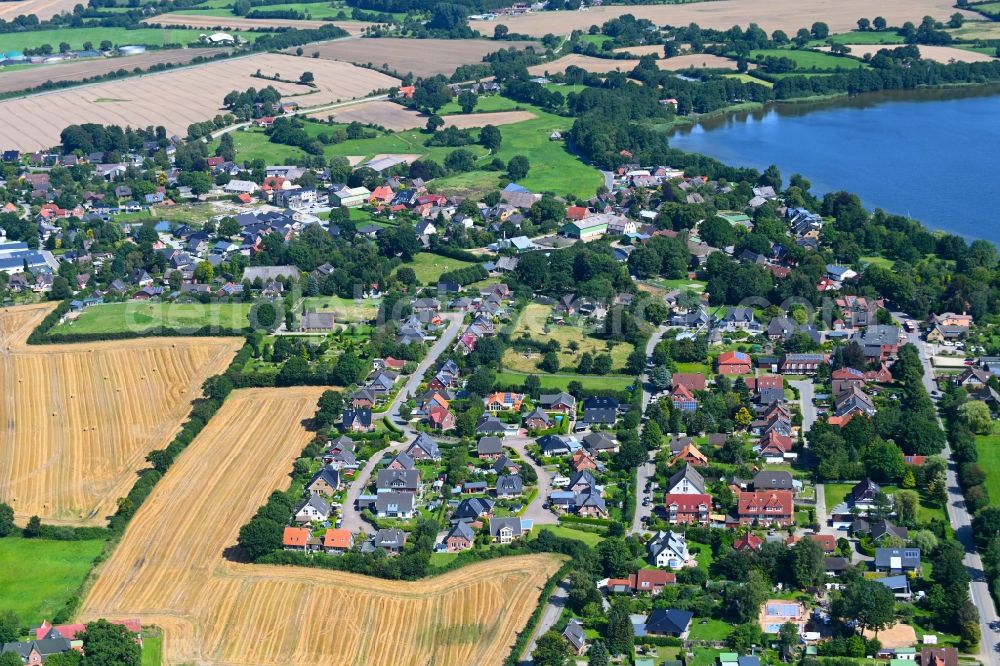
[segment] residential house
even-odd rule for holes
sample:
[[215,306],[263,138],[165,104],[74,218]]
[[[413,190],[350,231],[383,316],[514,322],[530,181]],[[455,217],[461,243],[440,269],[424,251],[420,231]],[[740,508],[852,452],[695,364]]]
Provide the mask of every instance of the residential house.
[[841,557],[824,557],[823,560],[824,571],[826,575],[835,577],[838,576],[842,573],[850,566],[850,562],[847,558]]
[[785,526],[794,524],[794,505],[792,493],[787,491],[765,491],[763,492],[740,492],[738,498],[737,517],[740,525],[774,525]]
[[674,388],[670,397],[675,410],[695,412],[697,410],[699,402],[689,388],[682,384]]
[[391,469],[387,468],[378,471],[376,477],[376,488],[378,493],[393,492],[402,492],[418,494],[422,491],[421,479],[419,470],[413,469]]
[[664,498],[664,505],[668,521],[671,525],[682,524],[700,524],[704,525],[708,523],[711,506],[711,496],[707,494],[673,494],[667,493]]
[[680,569],[684,567],[690,559],[687,543],[683,534],[670,531],[658,531],[647,543],[647,551],[650,563],[655,566],[663,568]]
[[585,400],[583,404],[583,422],[592,425],[614,425],[617,419],[618,401],[610,397],[592,397]]
[[477,445],[477,457],[481,460],[496,460],[503,452],[502,440],[498,437],[488,436],[480,439]]
[[298,331],[315,333],[317,332],[328,333],[334,330],[335,326],[335,314],[332,312],[321,312],[313,311],[306,312],[301,316]]
[[374,431],[375,427],[372,417],[372,412],[370,408],[352,408],[344,411],[341,424],[341,429],[346,432],[370,432]]
[[493,412],[508,411],[520,411],[524,398],[523,394],[506,391],[494,393],[486,397],[484,401],[487,411]]
[[764,540],[750,532],[749,532],[741,536],[736,538],[733,543],[734,550],[741,551],[758,551],[764,546]]
[[876,571],[884,571],[893,574],[898,574],[919,571],[921,562],[921,552],[919,548],[905,547],[903,548],[876,548],[874,566]]
[[828,363],[828,358],[826,354],[812,353],[790,353],[785,355],[781,363],[780,369],[783,374],[799,374],[810,375],[815,374],[820,366]]
[[826,277],[835,282],[840,283],[858,277],[858,273],[849,267],[832,264],[828,264],[826,267]]
[[425,433],[420,433],[405,451],[415,460],[426,460],[439,461],[442,459],[442,455],[436,442],[429,436]]
[[447,552],[452,553],[456,553],[471,549],[475,542],[475,533],[467,522],[463,521],[459,521],[454,523],[451,529],[447,534],[444,540]]
[[900,330],[898,326],[888,325],[870,325],[865,330],[854,335],[851,340],[858,343],[862,348],[865,358],[871,361],[884,361],[897,354],[900,344]]
[[851,531],[852,535],[859,536],[868,535],[874,543],[878,544],[886,540],[894,539],[906,542],[909,537],[908,529],[905,527],[898,526],[886,519],[874,521],[868,521],[860,518],[855,520],[851,527]]
[[790,436],[784,435],[776,430],[771,430],[762,437],[756,449],[761,457],[768,463],[779,463],[784,462],[789,458],[796,457],[792,454],[793,442]]
[[306,484],[306,489],[311,493],[317,493],[328,496],[331,496],[339,490],[341,486],[340,471],[330,465],[326,465],[313,475],[312,479]]
[[413,492],[380,492],[376,495],[375,504],[375,511],[378,518],[396,518],[407,519],[412,518],[415,514],[415,496]]
[[641,569],[624,579],[608,579],[606,587],[609,593],[647,593],[657,597],[667,585],[676,584],[676,574],[658,569]]
[[707,379],[705,373],[675,373],[672,377],[672,387],[675,391],[679,387],[683,386],[693,393],[695,391],[705,391]]
[[282,546],[283,550],[299,552],[313,552],[319,549],[319,539],[313,539],[311,531],[305,527],[296,527],[286,526],[283,531]]
[[672,464],[679,462],[683,462],[690,465],[701,466],[707,466],[709,463],[707,458],[692,442],[684,446],[673,459]]
[[835,299],[834,303],[840,314],[840,318],[846,328],[862,328],[877,323],[877,313],[884,308],[884,301],[853,295],[846,295]]
[[409,454],[404,451],[399,453],[385,468],[389,470],[412,470],[416,467],[413,458]]
[[507,518],[491,518],[489,526],[491,536],[494,542],[503,544],[512,542],[523,537],[523,526],[520,518],[516,517],[509,517]]
[[552,457],[570,454],[569,446],[566,439],[557,435],[549,434],[538,439],[537,443],[540,447],[542,456]]
[[960,327],[965,329],[969,329],[973,322],[973,316],[966,314],[958,314],[951,312],[947,312],[937,315],[932,315],[931,320],[932,324],[939,326],[952,327]]
[[576,398],[568,393],[561,392],[553,394],[540,394],[539,405],[547,412],[557,412],[566,415],[573,415],[576,411]]
[[654,636],[663,636],[683,639],[687,638],[690,624],[694,614],[690,611],[673,609],[658,609],[651,612],[646,619],[644,627],[644,634]]
[[683,468],[672,475],[667,484],[667,494],[671,495],[675,494],[680,495],[700,495],[705,493],[705,481],[701,474],[697,471],[693,465],[687,464]]
[[873,400],[859,387],[854,385],[834,396],[834,403],[833,416],[829,419],[830,423],[837,425],[843,425],[856,415],[862,415],[870,417],[874,416],[876,412]]
[[526,427],[531,430],[544,430],[553,427],[553,421],[541,407],[537,407],[530,413],[524,417],[523,422]]
[[601,432],[591,432],[583,438],[583,445],[592,455],[596,456],[602,453],[614,453],[618,451],[619,445],[617,441],[611,435]]
[[838,395],[847,391],[854,387],[862,387],[865,382],[865,373],[859,370],[849,367],[844,367],[833,371],[831,374],[831,386],[833,395]]
[[578,449],[572,456],[570,460],[570,465],[574,472],[581,472],[585,470],[596,470],[598,466],[596,458],[588,451],[584,449]]
[[315,521],[326,521],[330,516],[332,509],[329,503],[320,496],[316,494],[312,494],[308,499],[301,502],[294,508],[295,521],[299,523],[309,523]]
[[499,476],[496,481],[495,493],[498,499],[510,499],[520,497],[523,493],[523,480],[519,474],[508,474]]
[[734,375],[749,374],[752,369],[752,362],[750,356],[744,352],[736,351],[726,351],[719,355],[716,365],[718,373],[724,375]]
[[371,545],[375,548],[384,550],[394,554],[401,552],[407,540],[407,533],[400,529],[396,528],[378,529],[371,541]]
[[579,620],[571,619],[562,633],[563,638],[569,643],[571,653],[578,656],[585,654],[588,646],[582,624]]
[[853,486],[849,498],[850,503],[861,511],[867,513],[870,509],[874,507],[877,496],[881,494],[882,490],[880,486],[871,480],[866,478]]
[[759,492],[777,490],[794,492],[795,488],[793,478],[790,472],[784,471],[763,470],[756,473],[752,481],[753,489]]
[[452,523],[459,522],[478,522],[480,518],[491,516],[495,503],[492,499],[475,497],[464,499],[460,502],[453,512],[450,519]]
[[923,647],[920,654],[920,662],[921,666],[958,666],[959,663],[957,649],[950,647]]
[[348,529],[337,528],[327,529],[323,539],[323,549],[329,554],[339,554],[352,549],[354,544],[354,534]]
[[729,306],[724,315],[716,320],[715,327],[721,330],[730,332],[751,330],[759,328],[755,318],[752,308]]

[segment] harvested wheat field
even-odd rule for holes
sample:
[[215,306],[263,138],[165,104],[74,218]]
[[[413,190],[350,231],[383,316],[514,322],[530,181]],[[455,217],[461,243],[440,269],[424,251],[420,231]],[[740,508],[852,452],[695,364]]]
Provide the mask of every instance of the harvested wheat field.
[[71,13],[78,0],[19,0],[17,1],[9,1],[0,3],[0,19],[10,21],[20,15],[34,15],[41,21],[47,20],[58,14],[65,13]]
[[459,114],[444,116],[445,126],[454,126],[460,129],[479,128],[488,125],[500,126],[514,124],[534,119],[536,115],[529,111],[499,111],[483,113]]
[[148,466],[144,459],[148,452],[168,444],[191,407],[191,401],[200,396],[203,379],[223,371],[243,342],[236,338],[170,338],[63,345],[26,346],[24,339],[51,309],[49,304],[0,310],[0,439],[0,500],[12,505],[20,521],[37,514],[49,523],[97,525],[113,512],[117,498],[125,496],[134,483],[136,471]]
[[[599,25],[625,14],[631,14],[638,19],[648,19],[659,25],[685,26],[693,22],[703,27],[726,30],[737,24],[745,29],[752,21],[768,32],[779,28],[793,35],[799,28],[811,26],[814,21],[825,21],[829,26],[831,33],[846,32],[856,28],[858,18],[879,15],[885,17],[890,25],[900,25],[908,20],[918,23],[926,14],[943,21],[956,11],[951,0],[885,0],[874,6],[866,0],[847,0],[837,3],[830,3],[823,0],[775,0],[765,3],[754,0],[718,0],[710,2],[695,2],[678,4],[607,6],[590,8],[586,11],[563,11],[530,13],[515,17],[504,17],[489,21],[478,20],[470,21],[470,26],[483,34],[492,35],[497,24],[505,24],[511,32],[539,37],[548,33],[567,35],[574,30],[587,31],[591,25]],[[977,13],[961,12],[967,18],[981,18]]]
[[147,70],[154,65],[165,64],[185,64],[197,57],[210,57],[229,49],[199,48],[197,49],[172,49],[148,52],[140,55],[98,59],[91,59],[55,64],[44,64],[16,70],[0,72],[0,92],[6,93],[33,88],[46,82],[77,81],[85,78],[97,76],[124,69],[131,72],[136,68]]
[[[980,62],[988,62],[996,59],[992,56],[985,54],[953,47],[941,46],[918,45],[921,58],[942,63],[947,63],[952,61],[969,63]],[[901,45],[862,45],[846,44],[851,49],[850,55],[859,58],[869,54],[874,54],[883,49],[891,49]],[[822,48],[828,51],[829,47]]]
[[312,415],[323,388],[240,390],[232,394],[218,414],[171,468],[133,519],[115,552],[97,572],[96,581],[82,605],[83,619],[136,617],[164,628],[165,663],[234,664],[500,664],[537,603],[541,586],[559,567],[558,557],[544,555],[497,559],[417,583],[389,581],[326,570],[240,564],[223,559],[223,551],[235,544],[238,531],[274,489],[287,487],[292,463],[311,435],[300,423]]
[[309,115],[324,120],[332,118],[339,123],[359,122],[363,124],[374,124],[396,131],[422,127],[426,124],[426,117],[416,111],[402,106],[394,102],[382,100],[376,100],[339,108],[322,111]]
[[391,70],[402,74],[411,73],[416,76],[425,77],[437,74],[452,74],[460,65],[478,63],[489,53],[511,48],[541,47],[538,43],[529,41],[510,41],[423,39],[376,38],[350,41],[338,40],[311,45],[306,49],[309,54],[319,51],[321,58],[345,61],[363,65],[386,66]]
[[[0,101],[0,113],[9,119],[0,129],[0,145],[27,151],[52,146],[58,143],[61,130],[71,124],[90,122],[133,126],[164,125],[170,134],[186,135],[189,124],[208,120],[220,113],[223,99],[232,90],[271,85],[283,93],[283,101],[293,101],[304,107],[318,106],[365,96],[374,90],[388,88],[399,83],[396,78],[341,62],[269,53],[199,65],[189,68]],[[317,88],[311,88],[296,84],[264,80],[253,76],[258,69],[265,76],[279,75],[283,79],[296,81],[305,70],[313,72]]]
[[169,13],[156,16],[143,22],[149,25],[178,26],[202,29],[237,30],[266,30],[270,28],[312,29],[321,27],[332,23],[352,35],[357,35],[362,33],[366,27],[377,24],[350,20],[339,21],[304,20],[288,19],[254,19],[232,16],[213,16],[177,13]]
[[651,45],[640,45],[618,48],[613,50],[614,53],[625,53],[635,57],[640,57],[650,55],[655,55],[660,58],[664,58],[664,49],[663,45],[649,44]]
[[527,72],[534,76],[561,73],[571,66],[578,67],[591,73],[602,74],[617,71],[625,73],[630,72],[639,64],[639,60],[617,59],[619,60],[593,57],[579,54],[570,54],[553,61],[529,67]]

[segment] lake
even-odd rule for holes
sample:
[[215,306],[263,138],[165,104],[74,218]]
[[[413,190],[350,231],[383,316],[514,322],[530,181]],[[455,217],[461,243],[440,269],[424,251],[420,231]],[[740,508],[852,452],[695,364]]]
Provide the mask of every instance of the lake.
[[879,93],[814,103],[774,104],[761,110],[717,116],[676,130],[669,141],[674,148],[710,155],[728,164],[763,169],[772,164],[779,166],[785,185],[792,174],[800,173],[810,181],[815,194],[841,189],[858,194],[866,206],[912,217],[931,228],[947,231],[971,239],[984,238],[1000,245],[1000,87]]

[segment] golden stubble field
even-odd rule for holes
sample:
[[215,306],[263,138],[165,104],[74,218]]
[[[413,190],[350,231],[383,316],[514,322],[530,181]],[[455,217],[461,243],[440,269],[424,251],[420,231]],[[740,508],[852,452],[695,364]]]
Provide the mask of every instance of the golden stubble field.
[[48,523],[98,525],[115,510],[115,502],[134,485],[136,471],[148,466],[144,456],[170,442],[198,396],[204,379],[225,369],[243,341],[236,338],[169,338],[59,345],[28,346],[23,341],[51,308],[51,304],[0,309],[0,458],[0,500],[12,505],[20,522],[35,514]]
[[[809,28],[816,21],[826,22],[833,33],[856,29],[858,18],[882,16],[892,25],[899,25],[908,20],[918,23],[926,14],[943,21],[956,12],[952,0],[884,0],[874,4],[865,0],[844,0],[835,4],[821,0],[773,0],[763,3],[756,0],[717,0],[678,4],[609,6],[591,8],[586,11],[539,12],[515,17],[503,17],[490,21],[470,21],[470,26],[485,35],[492,35],[497,24],[505,24],[511,32],[539,37],[549,33],[565,36],[575,30],[587,31],[591,25],[600,25],[609,20],[625,14],[650,20],[659,25],[685,26],[693,22],[703,27],[725,30],[735,25],[745,28],[753,22],[769,32],[780,28],[793,35],[801,27]],[[961,12],[968,18],[981,18],[977,13]]]
[[[343,62],[272,53],[266,53],[205,64],[177,70],[32,95],[0,102],[0,111],[8,120],[0,128],[0,146],[28,151],[58,144],[61,131],[68,125],[89,122],[137,127],[162,124],[172,134],[186,135],[189,124],[208,120],[225,111],[221,107],[225,96],[229,91],[273,86],[283,94],[283,101],[295,101],[302,107],[312,107],[363,97],[378,89],[386,89],[399,83],[395,78]],[[313,72],[317,86],[315,90],[296,84],[265,80],[254,76],[259,70],[262,75],[295,81],[305,71]]]
[[232,394],[218,414],[167,473],[130,524],[115,552],[97,572],[96,581],[82,605],[82,619],[135,617],[164,628],[164,663],[235,664],[499,664],[535,607],[543,584],[559,567],[558,557],[544,555],[499,559],[461,569],[440,577],[414,583],[388,581],[326,570],[240,564],[223,558],[224,550],[235,545],[238,531],[274,489],[288,487],[290,466],[311,435],[301,424],[312,415],[323,388],[245,389]]
[[35,15],[41,21],[47,20],[58,14],[65,13],[71,13],[75,5],[80,3],[75,0],[21,0],[15,1],[0,2],[0,19],[10,21],[20,15]]

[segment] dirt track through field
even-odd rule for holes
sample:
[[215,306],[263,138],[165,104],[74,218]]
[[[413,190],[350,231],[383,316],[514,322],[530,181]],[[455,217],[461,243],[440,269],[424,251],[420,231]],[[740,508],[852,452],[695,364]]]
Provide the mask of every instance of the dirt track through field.
[[[224,97],[229,91],[271,85],[283,94],[283,100],[296,102],[303,107],[318,106],[365,96],[377,89],[386,89],[399,83],[395,78],[345,63],[280,54],[267,53],[209,63],[179,70],[34,95],[0,102],[0,113],[8,119],[0,128],[0,148],[27,151],[57,145],[62,130],[68,125],[89,122],[137,127],[164,125],[170,134],[186,135],[188,126],[192,123],[209,120],[221,112]],[[295,81],[305,71],[314,73],[316,88],[258,78],[254,75],[258,70],[265,76]]]
[[7,72],[0,71],[0,92],[11,92],[33,88],[47,82],[76,81],[124,69],[130,73],[136,68],[147,70],[156,64],[186,64],[198,56],[209,57],[228,49],[174,49],[148,52],[140,55],[98,59],[90,59],[47,65],[43,65]]
[[370,64],[380,68],[385,65],[402,75],[409,73],[422,77],[438,74],[452,74],[460,65],[479,63],[489,53],[511,48],[520,49],[531,47],[542,49],[537,42],[525,41],[509,41],[425,39],[375,38],[349,41],[339,40],[304,47],[307,53],[319,52],[321,58],[340,60],[362,65]]
[[274,489],[288,487],[291,465],[311,435],[300,423],[314,413],[322,388],[240,390],[231,395],[222,409],[170,469],[132,521],[115,552],[101,568],[81,610],[82,619],[136,617],[165,629],[165,663],[232,664],[500,664],[538,601],[540,589],[560,565],[557,557],[542,555],[497,559],[417,583],[388,581],[327,570],[240,564],[224,559],[222,551],[235,545],[238,531]]
[[[767,3],[756,0],[717,0],[679,4],[602,6],[583,11],[538,12],[515,17],[503,17],[490,21],[470,21],[470,27],[486,35],[492,35],[497,24],[506,25],[511,32],[541,37],[548,33],[567,35],[574,30],[587,31],[591,25],[599,25],[625,14],[650,20],[659,25],[686,26],[693,22],[705,28],[728,29],[735,25],[745,28],[752,22],[769,32],[780,28],[793,35],[799,28],[807,28],[817,21],[826,22],[832,32],[844,32],[857,28],[857,20],[862,17],[873,18],[877,15],[884,16],[890,25],[901,25],[908,20],[918,24],[926,14],[943,21],[956,12],[952,0],[883,0],[876,4],[863,0],[843,0],[835,4],[822,0],[771,0]],[[976,13],[959,11],[968,18],[982,18]]]
[[165,338],[64,345],[27,346],[24,339],[51,309],[51,304],[0,309],[0,442],[0,499],[13,506],[20,523],[37,514],[47,523],[100,525],[135,482],[135,471],[149,466],[144,460],[148,452],[167,445],[190,410],[192,400],[201,395],[201,383],[209,376],[223,371],[242,342],[239,338]]

